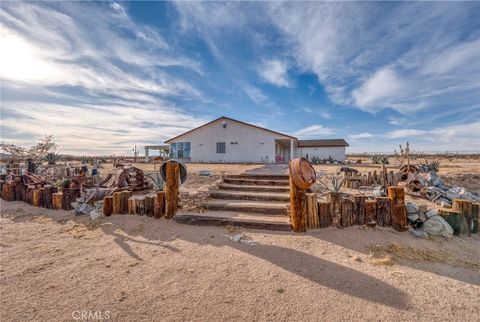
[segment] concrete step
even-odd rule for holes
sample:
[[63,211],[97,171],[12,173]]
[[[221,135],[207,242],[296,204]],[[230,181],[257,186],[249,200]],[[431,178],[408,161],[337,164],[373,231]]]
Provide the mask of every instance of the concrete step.
[[272,202],[251,201],[233,200],[208,200],[202,205],[206,210],[215,211],[229,211],[246,213],[253,214],[276,215],[287,215],[287,209],[288,203]]
[[240,200],[265,201],[269,202],[270,201],[289,202],[290,197],[288,193],[282,193],[260,192],[255,192],[233,191],[226,191],[218,190],[210,193],[210,197],[214,199]]
[[232,212],[208,212],[206,213],[186,213],[178,214],[173,218],[176,222],[186,224],[196,225],[217,226],[230,225],[256,229],[263,229],[285,231],[290,231],[291,227],[289,217],[282,215],[254,215],[246,213]]
[[289,180],[289,176],[287,175],[267,174],[247,174],[243,173],[245,174],[231,175],[227,175],[226,178],[241,179],[264,180]]
[[285,193],[289,193],[289,186],[272,186],[250,185],[237,185],[225,183],[221,183],[219,186],[220,191],[221,190],[236,191],[249,191],[253,192],[257,191],[260,192]]
[[228,177],[223,179],[223,182],[230,184],[241,185],[248,185],[275,186],[289,186],[289,181],[287,180],[266,180],[256,179],[234,178],[228,178]]

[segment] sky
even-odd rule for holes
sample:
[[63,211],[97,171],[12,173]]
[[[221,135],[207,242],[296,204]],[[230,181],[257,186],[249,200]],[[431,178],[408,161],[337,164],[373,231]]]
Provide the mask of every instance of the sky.
[[44,135],[54,134],[61,153],[77,154],[129,155],[135,144],[143,151],[142,146],[156,144],[221,116],[227,116],[304,139],[323,138],[345,138],[350,145],[346,152],[392,152],[408,140],[415,151],[480,151],[480,3],[474,2],[156,2],[2,2],[0,17],[1,141],[31,146]]

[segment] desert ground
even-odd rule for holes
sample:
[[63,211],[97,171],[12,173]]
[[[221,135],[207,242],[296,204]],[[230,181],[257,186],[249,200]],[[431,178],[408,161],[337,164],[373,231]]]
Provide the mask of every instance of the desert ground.
[[[182,225],[169,220],[141,216],[121,215],[100,218],[93,222],[87,216],[75,217],[71,211],[36,208],[21,202],[2,202],[0,224],[0,286],[1,290],[0,309],[2,321],[66,321],[79,320],[83,311],[95,317],[117,321],[239,321],[276,320],[284,321],[355,320],[480,321],[480,236],[422,239],[387,228],[350,227],[343,229],[326,228],[304,233],[240,229],[236,227],[211,227]],[[188,164],[189,178],[182,188],[182,192],[206,188],[224,174],[239,173],[261,165],[242,165]],[[444,160],[439,174],[449,182],[458,183],[478,192],[480,188],[478,159]],[[249,246],[227,238],[238,233],[257,243]],[[333,174],[339,166],[319,165],[316,170]],[[197,171],[206,169],[212,172],[211,177],[199,177]],[[153,170],[153,164],[138,164],[145,170]],[[375,167],[363,163],[352,167]]]

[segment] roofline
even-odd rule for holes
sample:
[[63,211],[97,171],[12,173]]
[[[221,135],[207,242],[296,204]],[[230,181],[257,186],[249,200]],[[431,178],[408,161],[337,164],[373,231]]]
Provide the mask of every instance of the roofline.
[[223,116],[222,116],[218,118],[188,131],[169,139],[165,141],[164,142],[164,143],[168,143],[180,137],[190,133],[194,131],[209,125],[219,120],[224,119],[225,119],[243,124],[248,126],[266,131],[280,135],[291,138],[292,139],[298,140],[297,138],[286,134],[275,131],[261,127],[241,121],[229,117]]
[[309,140],[298,140],[298,147],[346,147],[351,146],[343,139],[321,139],[324,140],[342,140],[346,143],[344,144],[326,145],[316,145],[306,146],[301,144],[301,141],[311,141]]

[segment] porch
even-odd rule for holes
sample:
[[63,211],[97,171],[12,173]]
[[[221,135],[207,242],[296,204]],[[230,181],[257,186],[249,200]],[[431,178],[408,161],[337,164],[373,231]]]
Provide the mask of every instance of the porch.
[[286,163],[288,162],[295,157],[296,141],[293,139],[275,139],[275,163]]

